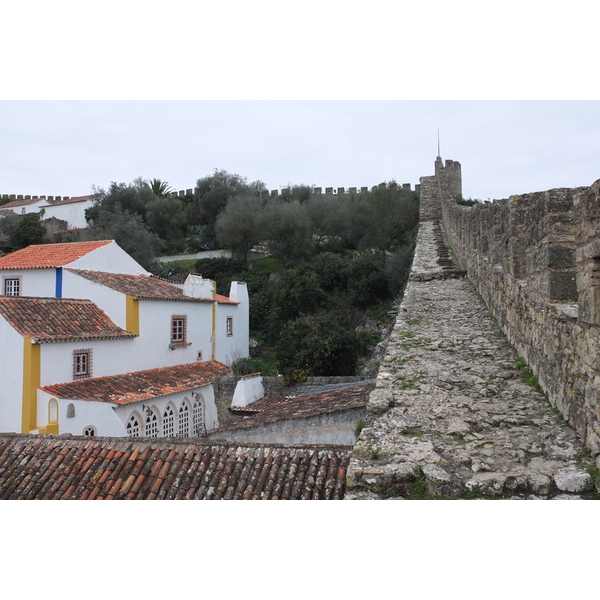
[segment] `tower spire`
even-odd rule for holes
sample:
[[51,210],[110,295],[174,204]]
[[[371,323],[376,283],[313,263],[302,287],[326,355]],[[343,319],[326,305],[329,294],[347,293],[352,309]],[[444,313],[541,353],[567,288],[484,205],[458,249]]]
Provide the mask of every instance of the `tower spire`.
[[437,132],[438,134],[438,151],[437,156],[441,158],[440,145],[439,130],[439,128]]

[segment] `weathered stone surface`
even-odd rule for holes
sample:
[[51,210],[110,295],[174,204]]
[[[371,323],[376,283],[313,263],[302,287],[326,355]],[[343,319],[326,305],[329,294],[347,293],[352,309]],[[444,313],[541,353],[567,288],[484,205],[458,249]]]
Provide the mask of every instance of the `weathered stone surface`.
[[[361,499],[442,497],[447,498],[501,498],[538,499],[596,497],[592,479],[585,471],[592,463],[576,433],[553,408],[538,388],[523,381],[521,371],[517,366],[517,354],[505,337],[474,287],[455,266],[446,264],[446,256],[439,242],[439,228],[431,221],[420,225],[419,239],[411,276],[367,409],[367,427],[363,429],[354,449],[348,470],[346,499]],[[443,266],[436,261],[441,255],[445,258]]]
[[593,482],[591,476],[587,473],[568,471],[559,473],[554,476],[554,479],[559,490],[565,492],[582,493],[590,491],[593,489]]

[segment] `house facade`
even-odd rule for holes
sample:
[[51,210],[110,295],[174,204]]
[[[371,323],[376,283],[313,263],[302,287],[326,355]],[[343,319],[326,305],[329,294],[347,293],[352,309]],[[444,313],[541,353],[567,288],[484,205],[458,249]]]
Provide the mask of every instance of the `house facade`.
[[33,213],[39,213],[41,221],[54,218],[67,222],[67,229],[82,229],[88,226],[85,216],[85,211],[93,206],[96,200],[95,195],[88,195],[86,196],[72,197],[54,200],[54,197],[47,197],[22,198],[6,203],[2,207],[5,212],[0,214],[11,214],[5,211],[12,211],[13,214],[22,215]]
[[212,381],[225,374],[235,358],[248,356],[249,336],[249,300],[245,283],[232,282],[229,297],[217,295],[214,282],[192,274],[185,282],[175,283],[155,277],[142,268],[112,240],[32,246],[0,258],[1,293],[0,300],[0,372],[4,385],[0,393],[0,432],[33,432],[87,435],[171,437],[178,435],[196,435],[219,427]]

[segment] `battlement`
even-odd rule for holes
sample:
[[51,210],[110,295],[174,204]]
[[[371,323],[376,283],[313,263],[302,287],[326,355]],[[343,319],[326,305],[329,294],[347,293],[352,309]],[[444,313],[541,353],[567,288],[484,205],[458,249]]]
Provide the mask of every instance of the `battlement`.
[[70,199],[70,196],[65,196],[43,195],[39,196],[35,195],[19,194],[20,195],[12,194],[0,194],[0,199],[4,201],[8,200],[11,202],[15,201],[38,200],[45,200],[49,203],[51,203],[65,200]]
[[[379,188],[385,188],[386,182],[369,188],[368,186],[343,188],[326,187],[323,191],[323,187],[313,187],[311,191],[315,194],[336,195],[364,193],[375,190]],[[0,199],[8,202],[18,201],[45,200],[49,203],[59,202],[70,199],[70,196],[40,195],[42,196],[32,195],[0,194]],[[181,197],[192,196],[200,191],[198,188],[189,188],[184,190],[174,191],[171,193],[171,197]],[[262,192],[261,195],[269,195],[275,197],[279,195],[287,195],[291,193],[291,188],[283,188],[280,190],[276,189]],[[401,188],[412,192],[411,183],[402,183]],[[419,192],[417,184],[414,191]]]

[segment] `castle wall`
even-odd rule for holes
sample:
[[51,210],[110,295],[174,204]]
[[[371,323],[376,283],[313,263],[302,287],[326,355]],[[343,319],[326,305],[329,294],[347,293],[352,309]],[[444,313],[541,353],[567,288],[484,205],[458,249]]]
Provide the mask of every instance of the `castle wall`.
[[456,256],[511,342],[537,377],[551,403],[576,430],[594,455],[600,454],[600,180],[589,187],[569,189],[565,188],[520,195],[470,207],[458,205],[455,200],[460,186],[460,164],[447,160],[445,168],[438,157],[435,176],[421,179],[421,221],[436,219],[440,212],[448,241]]

